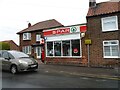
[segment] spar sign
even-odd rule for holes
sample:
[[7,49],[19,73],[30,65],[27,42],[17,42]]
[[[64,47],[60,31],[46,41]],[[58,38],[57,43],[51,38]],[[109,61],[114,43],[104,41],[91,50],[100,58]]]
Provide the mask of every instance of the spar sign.
[[44,36],[58,35],[65,34],[78,33],[82,32],[81,31],[86,29],[86,26],[70,26],[72,27],[67,27],[54,29],[43,31],[44,32]]

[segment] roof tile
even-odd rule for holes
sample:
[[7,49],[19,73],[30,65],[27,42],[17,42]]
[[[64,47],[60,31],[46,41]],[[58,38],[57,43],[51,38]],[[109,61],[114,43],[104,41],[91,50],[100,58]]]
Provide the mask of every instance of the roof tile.
[[120,5],[119,6],[120,2],[101,2],[103,3],[99,3],[95,6],[97,7],[90,7],[88,12],[87,17],[99,15],[107,14],[120,11],[119,7]]
[[33,31],[46,29],[51,28],[63,26],[63,25],[54,19],[50,19],[52,20],[48,20],[40,22],[39,22],[33,25],[32,26],[25,29],[17,33],[18,34],[26,32],[30,32]]

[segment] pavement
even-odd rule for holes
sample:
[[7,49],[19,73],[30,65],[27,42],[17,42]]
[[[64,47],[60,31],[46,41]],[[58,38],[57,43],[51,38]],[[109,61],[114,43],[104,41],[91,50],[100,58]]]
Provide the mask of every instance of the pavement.
[[116,80],[120,80],[120,74],[119,72],[120,68],[100,68],[96,67],[98,68],[93,67],[89,67],[77,66],[63,65],[58,65],[46,64],[40,63],[39,66],[39,70],[47,73],[51,73],[64,74],[69,75],[80,76],[85,77],[96,78],[109,79]]

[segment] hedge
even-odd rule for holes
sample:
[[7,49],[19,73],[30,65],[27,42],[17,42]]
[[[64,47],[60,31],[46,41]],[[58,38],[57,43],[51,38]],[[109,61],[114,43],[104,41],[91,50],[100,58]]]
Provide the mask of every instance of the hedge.
[[10,50],[10,44],[5,42],[0,42],[0,50]]

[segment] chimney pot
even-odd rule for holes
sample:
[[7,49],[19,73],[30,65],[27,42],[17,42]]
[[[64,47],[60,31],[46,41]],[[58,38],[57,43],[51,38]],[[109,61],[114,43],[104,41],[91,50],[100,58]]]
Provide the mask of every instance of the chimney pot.
[[31,27],[31,23],[28,23],[28,28]]
[[96,0],[89,0],[89,7],[96,7]]

